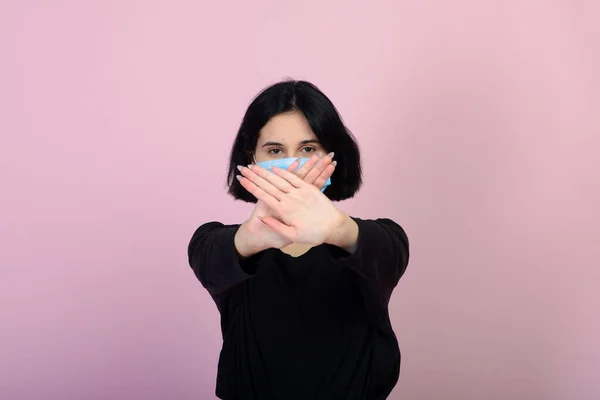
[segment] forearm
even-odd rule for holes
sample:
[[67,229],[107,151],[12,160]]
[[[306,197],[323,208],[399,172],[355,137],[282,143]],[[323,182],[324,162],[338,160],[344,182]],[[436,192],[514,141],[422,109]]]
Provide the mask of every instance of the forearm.
[[241,224],[234,237],[234,244],[235,250],[239,259],[245,259],[250,257],[264,250],[256,246],[256,241],[252,240],[252,235],[249,231],[247,227],[247,221]]
[[[353,270],[362,275],[380,297],[382,304],[387,304],[392,291],[403,274],[408,263],[409,253],[407,236],[403,229],[397,224],[389,219],[365,220],[350,218],[353,224],[345,219],[327,244],[337,246],[331,249],[332,260]],[[339,251],[340,247],[346,252]]]
[[327,244],[334,245],[343,249],[351,254],[355,252],[358,242],[359,228],[356,222],[346,214],[342,214],[340,224],[332,233],[326,242]]
[[241,266],[239,259],[235,253],[234,238],[238,228],[232,225],[226,226],[220,223],[212,222],[203,225],[197,229],[192,238],[188,247],[188,253],[189,263],[195,274],[202,284],[213,296],[224,292],[251,276]]

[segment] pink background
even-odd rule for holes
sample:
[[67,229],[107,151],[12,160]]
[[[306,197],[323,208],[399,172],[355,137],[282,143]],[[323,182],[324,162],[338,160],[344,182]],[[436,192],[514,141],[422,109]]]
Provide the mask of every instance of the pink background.
[[366,185],[359,195],[341,206],[356,217],[392,217],[406,228],[412,243],[412,260],[391,301],[390,311],[403,353],[401,377],[391,399],[499,399],[590,400],[600,398],[600,245],[600,150],[600,9],[598,1],[473,1],[354,1],[260,1],[228,3],[188,1],[2,1],[0,5],[0,399],[214,399],[216,364],[221,344],[217,309],[187,265],[186,248],[193,230],[205,221],[242,222],[251,207],[230,200],[223,189],[228,151],[246,106],[259,89],[286,76],[312,80],[331,97],[362,145]]

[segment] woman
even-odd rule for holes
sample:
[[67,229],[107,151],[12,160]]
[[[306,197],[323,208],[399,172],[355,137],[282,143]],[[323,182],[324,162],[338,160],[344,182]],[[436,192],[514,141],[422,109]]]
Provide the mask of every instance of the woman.
[[339,400],[363,399],[386,399],[398,380],[400,361],[399,347],[389,319],[388,304],[392,291],[405,271],[409,256],[407,236],[401,227],[389,219],[366,220],[350,217],[337,209],[334,202],[352,197],[361,185],[360,154],[353,136],[346,128],[331,101],[314,85],[301,81],[284,81],[265,89],[251,103],[244,117],[231,151],[228,180],[229,192],[235,199],[257,203],[250,217],[240,225],[227,225],[217,222],[205,223],[193,234],[188,251],[190,265],[197,277],[213,298],[220,312],[223,343],[218,366],[216,394],[220,399],[317,399]]

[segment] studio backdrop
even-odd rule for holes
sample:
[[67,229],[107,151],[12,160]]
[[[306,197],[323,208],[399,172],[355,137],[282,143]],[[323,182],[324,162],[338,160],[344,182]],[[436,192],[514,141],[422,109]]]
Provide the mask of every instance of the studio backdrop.
[[592,400],[600,398],[599,235],[600,61],[599,4],[593,1],[283,1],[215,2],[187,1],[1,1],[0,9],[0,400],[63,399],[213,399],[221,339],[217,309],[188,266],[186,247],[193,231],[204,222],[240,223],[248,216],[252,206],[234,201],[224,192],[229,149],[247,105],[259,89],[287,77],[312,81],[330,97],[361,145],[365,184],[356,197],[339,205],[349,214],[365,218],[389,217],[405,227],[411,242],[411,261],[390,302],[390,313],[403,356],[400,379],[390,398],[418,400]]

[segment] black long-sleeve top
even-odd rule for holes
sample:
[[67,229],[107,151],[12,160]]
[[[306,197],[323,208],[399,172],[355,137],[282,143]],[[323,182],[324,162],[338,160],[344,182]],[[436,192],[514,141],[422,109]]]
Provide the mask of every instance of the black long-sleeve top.
[[277,249],[269,249],[240,261],[234,248],[234,238],[239,226],[212,222],[202,225],[194,233],[188,248],[189,262],[196,276],[214,299],[220,313],[223,344],[218,365],[216,394],[220,399],[293,400],[378,400],[386,398],[398,381],[400,365],[400,350],[388,315],[388,303],[393,290],[406,269],[409,257],[408,240],[404,230],[390,219],[364,220],[353,218],[359,226],[358,244],[352,255],[339,247],[325,244],[314,247],[300,257],[293,257]]

